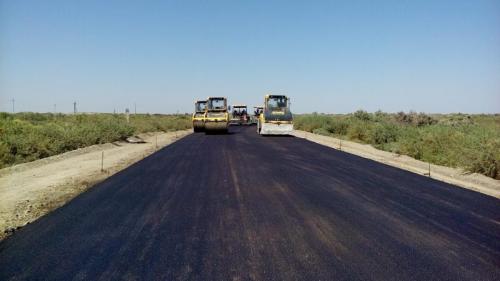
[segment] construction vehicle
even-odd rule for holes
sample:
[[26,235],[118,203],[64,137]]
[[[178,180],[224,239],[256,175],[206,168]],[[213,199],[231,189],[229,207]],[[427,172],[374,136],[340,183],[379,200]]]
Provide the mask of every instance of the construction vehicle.
[[195,111],[192,116],[192,118],[193,128],[194,132],[200,132],[204,131],[205,125],[205,117],[207,100],[199,100],[195,102]]
[[227,111],[227,99],[224,97],[209,97],[207,100],[207,104],[205,116],[205,133],[222,132],[227,133],[228,129],[229,121],[229,115]]
[[263,111],[260,115],[258,120],[257,129],[258,133],[262,135],[287,135],[293,132],[293,118],[292,114],[290,110],[290,101],[288,97],[284,95],[266,95],[265,98]]
[[232,105],[230,108],[231,114],[230,125],[248,125],[250,120],[246,105]]
[[251,119],[250,123],[253,125],[257,125],[260,114],[263,112],[263,106],[254,106],[254,114],[251,116],[250,121]]

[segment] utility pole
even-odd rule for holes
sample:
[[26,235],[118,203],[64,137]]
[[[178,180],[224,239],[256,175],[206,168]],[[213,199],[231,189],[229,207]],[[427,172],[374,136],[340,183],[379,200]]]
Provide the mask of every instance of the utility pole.
[[15,99],[13,99],[11,100],[12,104],[12,113],[15,113]]
[[76,101],[73,103],[74,107],[74,114],[78,113],[77,112],[77,110],[76,103],[77,105]]
[[136,103],[134,103],[134,115],[138,114],[137,113],[136,108]]
[[56,104],[52,105],[54,106],[54,114],[56,114],[57,110],[56,111],[56,107],[57,109]]

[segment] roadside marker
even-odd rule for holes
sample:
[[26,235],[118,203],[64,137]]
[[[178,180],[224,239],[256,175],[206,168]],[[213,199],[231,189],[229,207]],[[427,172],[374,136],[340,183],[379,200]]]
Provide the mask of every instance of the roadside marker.
[[103,165],[104,151],[102,151],[101,158],[101,172],[104,172]]
[[431,165],[429,161],[428,163],[428,172],[423,174],[427,176],[430,177],[431,177]]

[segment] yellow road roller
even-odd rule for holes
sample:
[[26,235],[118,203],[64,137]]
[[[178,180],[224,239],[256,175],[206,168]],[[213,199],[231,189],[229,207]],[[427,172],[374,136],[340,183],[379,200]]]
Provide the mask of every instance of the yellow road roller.
[[293,132],[293,118],[292,114],[290,110],[290,101],[288,97],[284,95],[266,95],[265,97],[264,106],[263,110],[259,117],[257,126],[257,130],[259,134],[264,135],[288,135]]
[[207,104],[205,118],[205,133],[209,133],[220,132],[227,133],[228,129],[229,121],[229,115],[227,111],[227,99],[224,97],[209,97],[207,100]]
[[192,118],[193,128],[194,132],[200,132],[204,131],[205,123],[206,106],[207,102],[206,100],[199,100],[195,102],[195,110],[192,116]]

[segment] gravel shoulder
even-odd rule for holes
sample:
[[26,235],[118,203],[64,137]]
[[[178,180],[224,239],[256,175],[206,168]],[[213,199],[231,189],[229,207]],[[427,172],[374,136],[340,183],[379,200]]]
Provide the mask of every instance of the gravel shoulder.
[[431,164],[403,155],[399,155],[394,153],[379,150],[370,145],[353,142],[332,137],[319,135],[303,131],[297,130],[292,134],[296,137],[303,138],[316,143],[340,150],[365,158],[369,159],[421,175],[426,175],[438,180],[495,197],[500,199],[500,181],[475,173],[468,173],[460,169]]
[[[0,239],[4,238],[19,228],[35,220],[49,212],[61,206],[79,194],[101,181],[151,154],[162,147],[166,146],[191,133],[192,129],[174,132],[162,133],[150,133],[138,135],[145,143],[117,142],[91,146],[43,159],[6,168],[0,170]],[[101,166],[102,155],[104,155],[102,163],[102,171]]]

